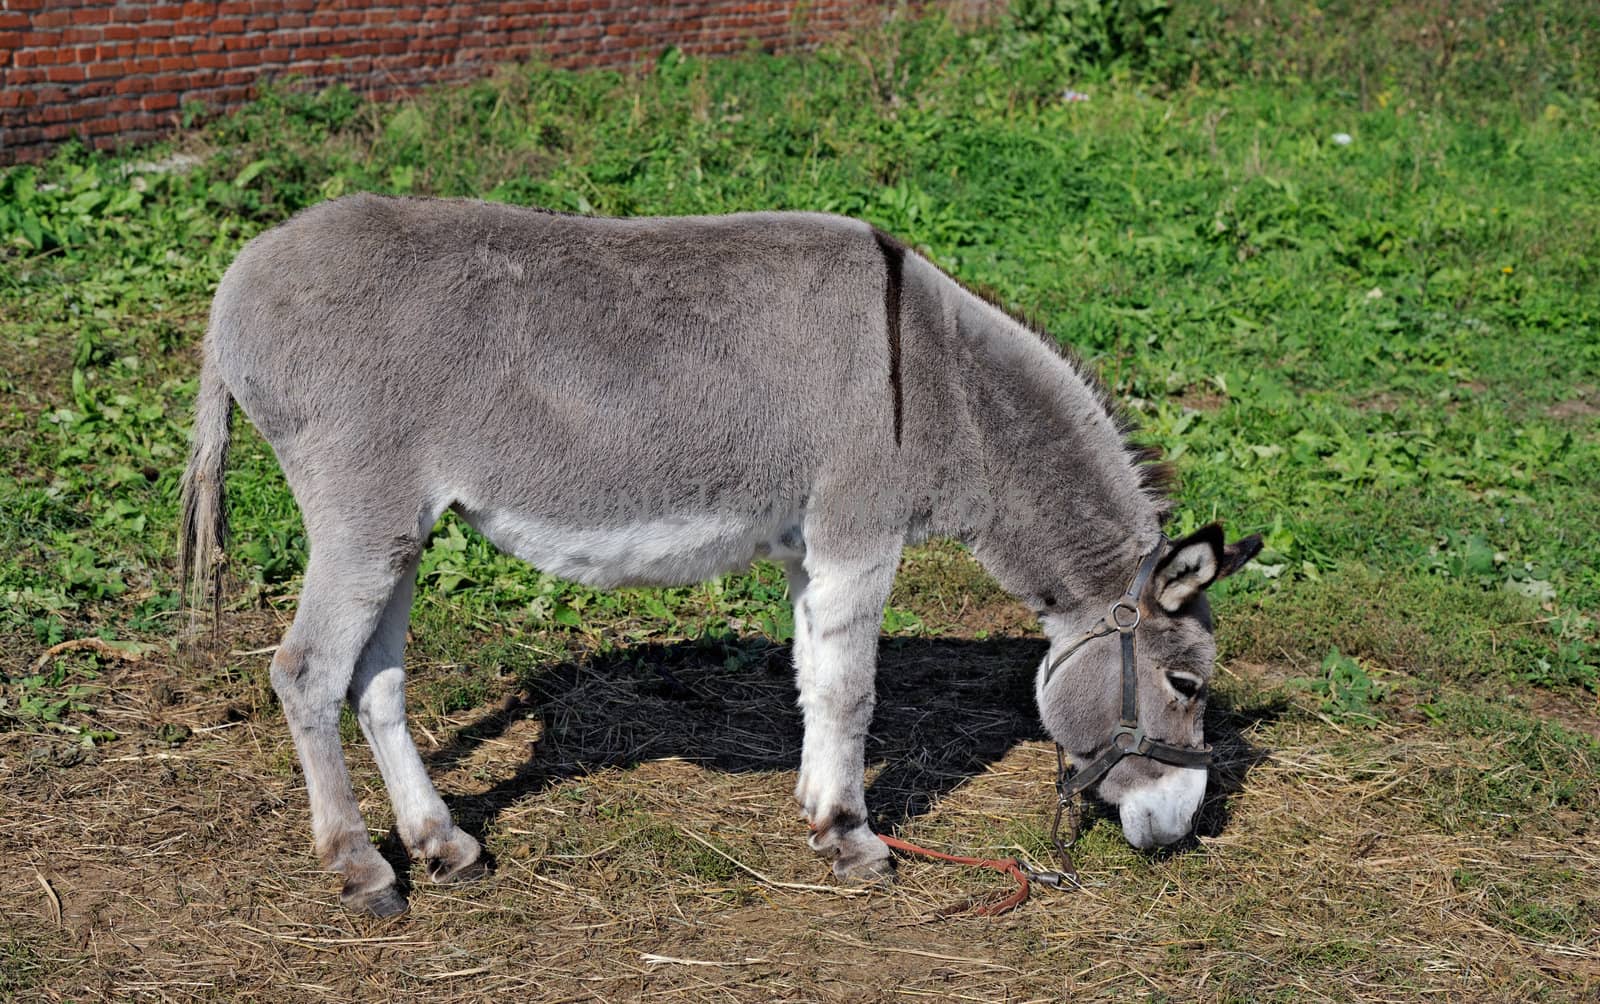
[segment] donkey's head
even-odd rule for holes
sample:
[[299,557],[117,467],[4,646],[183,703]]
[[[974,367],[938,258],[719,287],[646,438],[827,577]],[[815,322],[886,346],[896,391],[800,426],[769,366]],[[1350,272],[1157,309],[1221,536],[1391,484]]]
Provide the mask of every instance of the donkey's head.
[[1211,617],[1205,590],[1212,582],[1239,569],[1262,549],[1258,535],[1227,545],[1219,524],[1212,524],[1175,543],[1163,540],[1128,573],[1127,592],[1080,611],[1040,611],[1051,648],[1037,675],[1036,694],[1045,727],[1078,767],[1077,784],[1118,807],[1125,837],[1136,848],[1147,849],[1176,842],[1188,834],[1201,803],[1207,780],[1203,714],[1215,656]]

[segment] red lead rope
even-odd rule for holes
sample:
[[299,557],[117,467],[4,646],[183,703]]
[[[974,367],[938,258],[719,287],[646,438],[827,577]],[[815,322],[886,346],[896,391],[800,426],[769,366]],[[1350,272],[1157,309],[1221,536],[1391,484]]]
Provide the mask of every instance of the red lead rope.
[[986,859],[953,855],[927,849],[892,836],[878,834],[879,839],[888,846],[903,853],[926,857],[967,866],[987,868],[1009,874],[1018,881],[1019,888],[1009,896],[973,909],[978,915],[995,916],[1009,912],[1027,900],[1030,893],[1030,875],[1018,858],[998,859]]

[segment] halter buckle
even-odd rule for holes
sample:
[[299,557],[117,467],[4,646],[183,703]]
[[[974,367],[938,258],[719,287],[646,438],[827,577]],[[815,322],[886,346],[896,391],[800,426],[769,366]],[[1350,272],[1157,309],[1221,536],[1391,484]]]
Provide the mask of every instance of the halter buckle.
[[1136,603],[1131,603],[1125,599],[1119,599],[1110,606],[1107,616],[1108,623],[1116,630],[1121,633],[1130,633],[1138,627],[1142,618],[1141,612]]

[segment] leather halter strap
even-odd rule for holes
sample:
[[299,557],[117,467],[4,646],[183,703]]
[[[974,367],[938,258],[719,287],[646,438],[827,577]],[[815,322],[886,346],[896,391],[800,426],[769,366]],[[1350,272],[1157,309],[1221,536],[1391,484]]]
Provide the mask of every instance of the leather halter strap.
[[[1131,657],[1132,634],[1141,621],[1140,597],[1152,577],[1164,545],[1167,541],[1164,536],[1142,559],[1134,578],[1122,596],[1112,603],[1107,613],[1055,658],[1047,669],[1045,685],[1058,667],[1090,641],[1114,633],[1122,633],[1124,637],[1123,653],[1125,667],[1129,664]],[[1124,712],[1128,710],[1125,689]]]

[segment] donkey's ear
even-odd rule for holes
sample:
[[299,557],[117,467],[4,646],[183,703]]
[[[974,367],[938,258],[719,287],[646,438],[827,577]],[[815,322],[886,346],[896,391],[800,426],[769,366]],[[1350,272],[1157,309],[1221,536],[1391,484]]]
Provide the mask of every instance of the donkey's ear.
[[1155,571],[1152,588],[1156,602],[1165,612],[1174,613],[1221,575],[1225,560],[1224,538],[1221,524],[1213,523],[1174,543]]
[[1240,569],[1257,555],[1263,549],[1263,540],[1259,534],[1253,534],[1224,547],[1222,562],[1218,572],[1218,578],[1229,576]]

